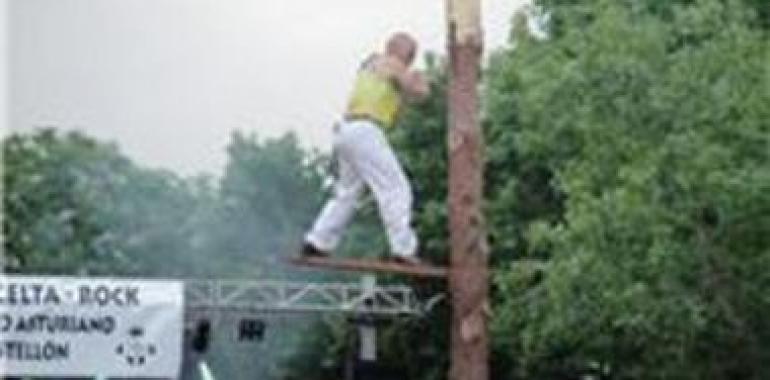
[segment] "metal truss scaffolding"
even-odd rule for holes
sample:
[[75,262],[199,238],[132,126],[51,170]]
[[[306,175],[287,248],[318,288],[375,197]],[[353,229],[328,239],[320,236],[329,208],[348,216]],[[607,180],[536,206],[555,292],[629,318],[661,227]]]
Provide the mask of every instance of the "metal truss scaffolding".
[[437,302],[437,298],[421,302],[410,287],[402,285],[375,285],[373,281],[364,281],[360,283],[312,283],[272,281],[194,280],[186,283],[185,290],[185,301],[188,314],[205,314],[209,312],[261,313],[280,312],[335,312],[389,316],[420,316]]

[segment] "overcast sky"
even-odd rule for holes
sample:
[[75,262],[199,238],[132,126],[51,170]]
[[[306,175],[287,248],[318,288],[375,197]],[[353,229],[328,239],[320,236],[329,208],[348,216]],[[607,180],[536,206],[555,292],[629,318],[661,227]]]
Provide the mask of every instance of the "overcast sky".
[[[98,138],[117,142],[123,151],[142,165],[172,169],[182,174],[219,173],[225,161],[225,147],[233,130],[257,131],[262,136],[274,136],[293,129],[305,145],[329,149],[331,123],[341,114],[358,62],[371,51],[378,49],[389,32],[404,30],[415,34],[424,50],[445,51],[444,0],[0,0],[9,2],[6,9],[0,6],[0,19],[7,12],[7,31],[8,49],[3,62],[9,84],[1,83],[3,89],[9,88],[6,104],[11,130],[28,130],[42,125],[81,129]],[[507,38],[511,13],[526,0],[484,0],[484,21],[487,49],[503,45]]]
[[7,33],[9,28],[8,26],[7,11],[7,0],[0,0],[0,59],[0,86],[0,127],[1,125],[0,132],[4,132],[8,127],[9,120],[8,109],[8,100],[7,98],[9,89],[8,82],[8,51],[7,47],[8,41]]

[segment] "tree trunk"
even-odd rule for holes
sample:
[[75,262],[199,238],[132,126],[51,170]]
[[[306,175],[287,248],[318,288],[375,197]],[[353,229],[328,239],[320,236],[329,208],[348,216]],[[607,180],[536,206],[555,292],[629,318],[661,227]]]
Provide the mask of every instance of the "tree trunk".
[[452,305],[451,336],[451,364],[449,380],[484,380],[489,379],[487,322],[488,314],[488,251],[483,215],[481,210],[483,194],[483,139],[479,124],[479,97],[477,88],[482,47],[482,34],[480,18],[480,0],[448,0],[448,38],[450,62],[449,107],[449,192],[451,251],[451,267],[449,281]]

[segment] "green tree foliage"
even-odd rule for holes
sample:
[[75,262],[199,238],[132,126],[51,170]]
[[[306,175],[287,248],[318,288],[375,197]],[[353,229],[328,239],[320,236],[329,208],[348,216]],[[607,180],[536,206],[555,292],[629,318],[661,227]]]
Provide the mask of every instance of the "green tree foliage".
[[70,143],[63,142],[53,131],[45,131],[33,137],[12,136],[3,142],[4,171],[3,175],[4,193],[3,221],[4,251],[11,271],[20,269],[60,271],[72,270],[96,255],[90,243],[102,233],[89,198],[96,194],[77,191],[85,182],[79,174],[85,172],[84,166],[93,165],[92,156],[112,156],[112,152],[107,149],[99,149],[93,141],[82,136],[73,134],[67,137]]
[[[536,168],[542,178],[534,182],[545,207],[529,217],[509,219],[513,228],[524,231],[520,256],[548,259],[544,270],[523,265],[501,266],[497,273],[498,299],[494,327],[497,352],[506,359],[500,376],[519,378],[572,378],[583,372],[599,372],[610,378],[757,379],[769,377],[765,363],[770,358],[767,291],[770,287],[770,97],[769,46],[763,31],[753,27],[757,12],[739,1],[704,0],[683,2],[546,2],[546,11],[558,16],[558,32],[546,40],[520,39],[515,50],[501,52],[493,61],[487,81],[490,153],[493,182],[508,158],[518,169],[501,185],[491,203],[504,202],[502,209],[521,210],[532,206],[520,196],[531,192],[533,182],[527,178],[527,168]],[[548,199],[552,193],[564,199],[562,207]]]
[[134,165],[111,145],[100,143],[77,132],[61,133],[48,129],[25,135],[11,135],[3,141],[4,166],[3,181],[3,215],[4,251],[10,264],[8,270],[29,273],[81,274],[161,274],[155,263],[163,262],[164,269],[172,273],[176,262],[187,248],[184,237],[188,231],[183,221],[188,220],[193,199],[186,185],[169,173],[142,169]]
[[[216,252],[223,260],[212,264],[211,270],[218,275],[242,277],[246,275],[255,277],[268,271],[274,277],[280,273],[289,276],[282,268],[287,269],[282,259],[297,252],[305,229],[319,207],[324,195],[323,191],[327,160],[319,154],[303,150],[293,134],[263,141],[256,136],[234,133],[228,149],[228,162],[219,186],[218,199],[214,209],[209,231],[205,234],[211,239],[209,251]],[[232,262],[237,262],[240,269],[233,268]]]

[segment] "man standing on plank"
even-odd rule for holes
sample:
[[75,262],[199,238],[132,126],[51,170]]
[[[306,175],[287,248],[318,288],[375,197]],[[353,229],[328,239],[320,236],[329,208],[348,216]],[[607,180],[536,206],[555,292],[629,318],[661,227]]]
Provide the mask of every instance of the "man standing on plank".
[[407,33],[396,33],[387,40],[385,52],[372,54],[362,65],[358,73],[343,121],[336,128],[333,142],[339,171],[333,197],[326,204],[306,237],[301,254],[305,256],[327,256],[335,250],[348,223],[352,217],[365,186],[370,189],[376,200],[381,218],[385,227],[393,260],[400,263],[416,265],[420,263],[417,254],[418,240],[411,226],[412,190],[406,176],[382,130],[394,127],[396,118],[403,101],[421,99],[429,94],[428,82],[421,73],[409,69],[414,59],[417,47],[415,40]]

